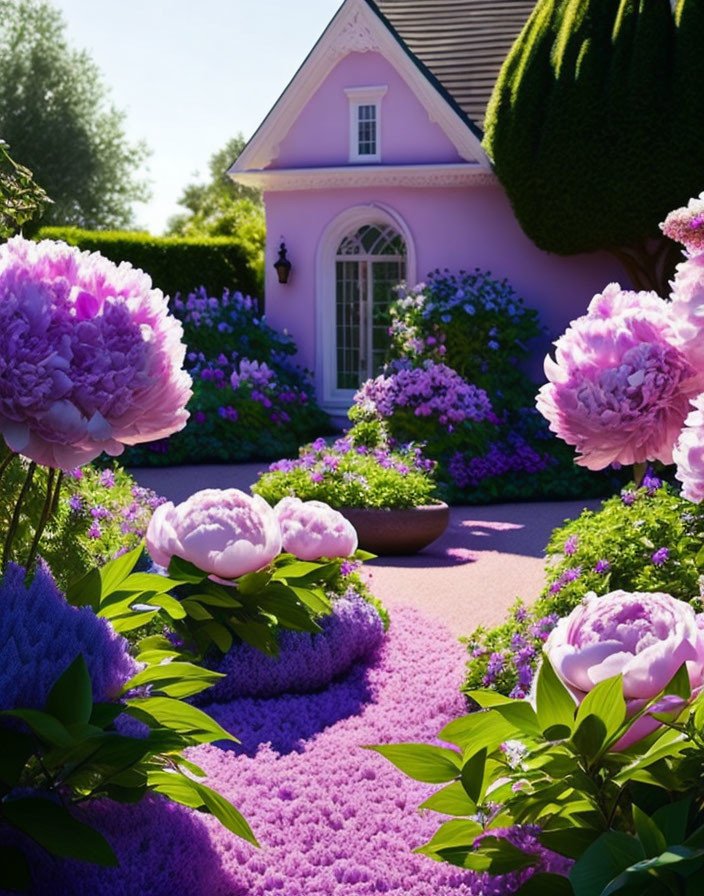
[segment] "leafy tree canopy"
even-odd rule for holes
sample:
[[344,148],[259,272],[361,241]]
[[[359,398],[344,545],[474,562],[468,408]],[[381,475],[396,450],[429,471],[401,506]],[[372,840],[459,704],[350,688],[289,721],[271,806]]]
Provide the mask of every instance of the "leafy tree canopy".
[[524,230],[539,247],[562,255],[609,248],[625,262],[637,286],[659,286],[666,275],[666,244],[659,237],[658,225],[670,210],[681,205],[704,188],[704,96],[704,4],[699,0],[668,0],[540,0],[501,70],[487,113],[485,146]]
[[169,235],[194,237],[199,236],[226,236],[236,239],[246,250],[251,260],[251,266],[262,279],[263,273],[265,234],[265,220],[263,203],[260,191],[236,183],[225,173],[242,151],[246,142],[241,132],[229,140],[223,148],[212,155],[209,162],[210,180],[206,183],[193,183],[185,188],[179,202],[188,212],[170,218],[167,231]]
[[7,144],[0,138],[0,241],[9,238],[18,232],[21,227],[42,211],[51,200],[34,179],[31,171],[14,160],[9,153]]
[[44,0],[0,0],[0,136],[10,144],[14,155],[29,167],[53,200],[44,213],[42,224],[72,225],[88,229],[125,227],[130,225],[132,202],[148,198],[145,186],[134,174],[147,154],[143,144],[129,145],[124,130],[124,114],[109,103],[107,91],[98,68],[86,53],[73,50],[66,41],[64,21],[59,11]]

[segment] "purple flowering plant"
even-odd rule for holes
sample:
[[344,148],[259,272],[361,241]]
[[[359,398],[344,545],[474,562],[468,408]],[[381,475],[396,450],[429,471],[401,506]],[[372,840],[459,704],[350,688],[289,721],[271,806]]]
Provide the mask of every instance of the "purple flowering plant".
[[[546,586],[540,598],[531,608],[518,604],[506,621],[491,629],[478,629],[466,640],[468,651],[467,688],[492,687],[501,693],[514,696],[529,692],[541,647],[552,627],[578,605],[587,591],[602,595],[614,590],[633,592],[665,592],[701,610],[704,579],[704,509],[688,501],[652,473],[648,473],[640,487],[631,486],[603,502],[600,510],[584,510],[580,517],[554,530],[547,547]],[[504,659],[501,667],[489,661],[495,653]]]
[[392,358],[412,358],[418,363],[428,360],[446,363],[466,380],[489,392],[497,409],[521,406],[527,402],[526,381],[518,366],[527,358],[531,341],[542,334],[537,312],[528,308],[506,280],[496,280],[489,272],[476,269],[472,272],[433,271],[425,282],[411,288],[402,283],[397,290],[398,297],[390,307],[392,348]]
[[[3,861],[0,866],[0,889],[29,890],[34,872],[29,858],[37,844],[50,855],[108,866],[119,864],[111,845],[92,824],[87,809],[94,800],[135,803],[150,792],[217,817],[233,833],[256,844],[252,829],[234,806],[203,783],[204,773],[184,757],[183,750],[199,744],[236,739],[204,712],[178,699],[205,690],[222,676],[181,660],[173,649],[151,657],[148,649],[133,658],[126,642],[88,606],[72,607],[59,591],[46,564],[41,564],[31,584],[25,570],[11,563],[0,579],[0,660],[4,678],[0,692],[0,839],[3,844]],[[114,603],[123,596],[103,580],[103,596]],[[119,571],[125,560],[113,561],[114,588],[121,586]],[[164,656],[176,661],[163,665]]]
[[41,555],[52,569],[59,585],[64,588],[74,579],[115,556],[133,549],[142,542],[152,513],[164,500],[149,489],[140,487],[128,473],[116,465],[101,470],[91,464],[69,471],[62,476],[60,488],[55,491],[56,501],[50,508],[41,541],[35,542],[38,527],[44,511],[48,479],[53,474],[45,468],[37,467],[24,496],[15,534],[9,546],[8,539],[18,498],[26,482],[28,463],[15,456],[4,472],[0,486],[0,530],[5,534],[0,551],[8,544],[4,560],[26,565],[32,553]]
[[330,429],[329,419],[316,402],[311,373],[294,363],[296,348],[292,338],[271,328],[260,313],[256,300],[237,292],[213,298],[202,288],[185,298],[177,296],[172,304],[173,311],[182,320],[188,347],[186,366],[193,379],[193,397],[189,405],[191,416],[188,427],[174,436],[130,450],[128,461],[138,465],[170,465],[187,462],[230,462],[277,457],[296,450],[300,444]]
[[335,507],[405,508],[432,503],[438,495],[433,473],[436,464],[427,458],[419,445],[413,443],[392,448],[385,424],[376,420],[356,423],[347,434],[331,443],[322,438],[302,447],[296,459],[283,459],[271,464],[268,471],[262,474],[251,490],[273,504],[290,494],[305,500],[321,500]]

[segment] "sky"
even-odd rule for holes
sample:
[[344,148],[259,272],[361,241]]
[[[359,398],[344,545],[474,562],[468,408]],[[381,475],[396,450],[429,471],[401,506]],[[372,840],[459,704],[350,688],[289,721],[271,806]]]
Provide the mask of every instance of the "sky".
[[339,0],[189,0],[51,0],[64,16],[67,41],[73,49],[86,50],[100,69],[112,103],[126,114],[125,130],[131,144],[143,139],[152,152],[140,174],[151,183],[152,199],[134,206],[136,224],[156,234],[162,233],[170,216],[183,210],[176,202],[187,184],[208,179],[208,159],[239,131],[249,139],[279,96],[340,5]]

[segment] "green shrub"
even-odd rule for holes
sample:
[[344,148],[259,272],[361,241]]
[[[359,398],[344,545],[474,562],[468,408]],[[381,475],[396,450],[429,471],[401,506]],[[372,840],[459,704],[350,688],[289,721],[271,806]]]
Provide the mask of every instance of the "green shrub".
[[247,252],[236,240],[228,238],[175,238],[157,237],[141,232],[117,231],[87,231],[74,228],[47,227],[39,230],[36,239],[62,240],[84,251],[99,252],[116,263],[127,262],[149,274],[155,286],[173,298],[178,293],[184,293],[203,285],[213,294],[237,287],[245,293],[255,294],[259,291],[260,279]]
[[329,445],[321,438],[301,448],[298,459],[276,461],[251,488],[253,492],[260,495],[272,505],[287,496],[296,496],[303,500],[323,501],[334,507],[404,508],[428,504],[436,500],[437,490],[432,474],[434,463],[424,457],[419,447],[411,445],[395,450],[390,449],[381,424],[359,423],[342,438]]
[[615,590],[654,592],[661,591],[693,604],[699,612],[702,608],[702,588],[704,572],[704,506],[692,504],[655,478],[647,478],[641,488],[632,487],[605,501],[598,511],[583,511],[580,517],[554,530],[547,548],[547,584],[539,600],[529,609],[518,603],[507,620],[493,629],[477,629],[467,640],[469,655],[466,686],[469,690],[491,686],[501,693],[519,696],[528,692],[541,646],[559,617],[566,616],[590,590],[599,595]]

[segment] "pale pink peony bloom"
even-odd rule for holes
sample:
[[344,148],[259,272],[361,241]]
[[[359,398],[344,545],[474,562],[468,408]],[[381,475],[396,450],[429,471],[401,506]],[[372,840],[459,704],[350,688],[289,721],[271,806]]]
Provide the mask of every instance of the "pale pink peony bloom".
[[616,462],[626,465],[656,460],[671,464],[673,446],[689,410],[689,400],[701,390],[701,380],[685,353],[678,348],[668,303],[653,293],[623,291],[617,284],[610,284],[604,291],[593,298],[585,315],[575,320],[556,342],[555,360],[546,356],[545,372],[550,382],[540,389],[536,401],[538,409],[549,422],[551,430],[581,453],[576,462],[596,471]]
[[665,221],[660,226],[666,236],[678,242],[682,243],[690,254],[695,255],[704,252],[704,192],[696,198],[690,199],[688,205],[674,210],[668,214]]
[[304,501],[295,497],[284,497],[274,508],[281,527],[284,550],[302,560],[309,561],[325,558],[348,557],[356,552],[358,544],[357,533],[351,523],[338,511],[319,501]]
[[686,417],[685,426],[680,435],[673,452],[673,459],[677,465],[676,478],[683,483],[682,494],[686,499],[699,504],[704,498],[704,392],[691,402],[695,409]]
[[281,551],[281,530],[275,513],[262,497],[248,495],[237,489],[206,489],[196,493],[178,505],[168,502],[157,508],[152,517],[146,535],[147,548],[154,562],[167,569],[173,555],[187,560],[209,575],[211,579],[224,582],[266,567]]
[[185,427],[188,416],[185,406],[191,394],[191,377],[181,368],[186,354],[181,323],[168,313],[167,301],[147,275],[126,263],[116,265],[97,253],[91,254],[59,242],[43,241],[36,243],[16,237],[0,247],[0,432],[10,448],[44,465],[68,469],[90,461],[104,451],[117,456],[125,445],[163,438]]
[[[630,593],[619,590],[599,597],[592,592],[566,617],[560,619],[548,638],[544,650],[557,674],[579,703],[597,683],[619,674],[623,674],[623,690],[629,717],[637,712],[666,686],[683,663],[687,664],[692,692],[698,692],[704,683],[704,632],[701,627],[702,617],[698,617],[690,605],[664,593]],[[639,719],[614,748],[623,749],[655,730],[659,723],[648,715]],[[659,705],[658,712],[672,707]]]
[[704,253],[681,263],[677,266],[675,278],[671,285],[671,300],[670,310],[678,344],[688,357],[691,364],[698,370],[704,370]]

